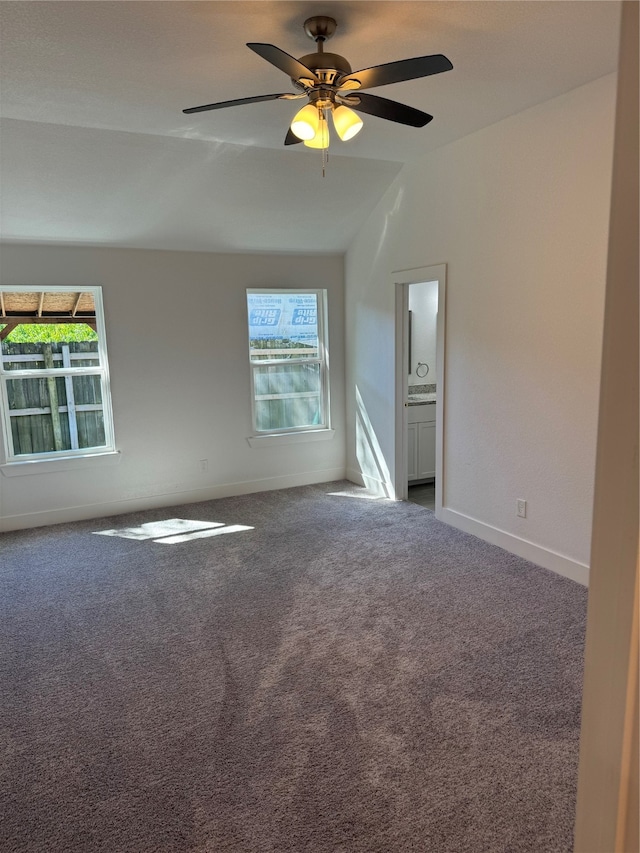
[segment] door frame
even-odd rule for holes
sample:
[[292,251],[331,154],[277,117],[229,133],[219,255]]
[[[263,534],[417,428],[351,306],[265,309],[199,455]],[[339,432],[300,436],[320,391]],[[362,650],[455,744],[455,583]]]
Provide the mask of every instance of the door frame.
[[436,517],[440,518],[444,502],[445,489],[444,472],[445,376],[446,284],[447,264],[432,265],[392,272],[392,280],[395,287],[395,457],[394,490],[396,500],[408,500],[408,408],[406,404],[408,392],[408,379],[407,366],[408,362],[409,326],[408,310],[410,285],[433,281],[438,281],[438,307],[436,329],[436,466]]

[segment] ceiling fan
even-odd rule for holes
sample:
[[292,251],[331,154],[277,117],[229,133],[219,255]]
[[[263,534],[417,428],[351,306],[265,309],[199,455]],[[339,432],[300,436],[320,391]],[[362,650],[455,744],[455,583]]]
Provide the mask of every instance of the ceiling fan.
[[362,127],[362,120],[357,113],[364,113],[409,126],[422,127],[432,120],[433,116],[412,107],[361,91],[366,89],[428,76],[450,70],[454,67],[446,56],[438,54],[396,61],[353,72],[348,61],[342,56],[324,51],[324,42],[334,35],[337,25],[333,17],[315,16],[305,20],[304,31],[317,44],[317,51],[296,59],[274,45],[261,43],[247,43],[249,48],[289,76],[297,92],[261,95],[192,107],[182,111],[187,114],[276,99],[287,100],[307,99],[308,103],[296,114],[286,135],[284,145],[290,145],[302,142],[308,147],[321,149],[326,152],[330,142],[328,118],[330,112],[338,136],[343,142],[356,135]]

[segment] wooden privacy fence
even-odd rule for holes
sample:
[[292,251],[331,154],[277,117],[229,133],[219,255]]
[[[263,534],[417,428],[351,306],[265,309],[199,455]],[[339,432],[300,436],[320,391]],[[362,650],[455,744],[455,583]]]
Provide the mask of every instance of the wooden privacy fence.
[[286,345],[286,341],[267,339],[250,339],[250,357],[252,362],[255,424],[258,431],[266,431],[318,425],[322,419],[322,392],[320,351],[318,345]]
[[[15,455],[79,449],[105,446],[105,436],[100,374],[73,375],[72,371],[56,376],[48,372],[53,368],[99,367],[98,343],[94,341],[59,343],[9,343],[5,341],[2,348],[3,381],[8,402],[8,411]],[[11,376],[12,371],[21,371],[20,377]],[[25,371],[33,371],[33,375],[25,376]],[[38,375],[41,371],[47,371],[47,375]]]

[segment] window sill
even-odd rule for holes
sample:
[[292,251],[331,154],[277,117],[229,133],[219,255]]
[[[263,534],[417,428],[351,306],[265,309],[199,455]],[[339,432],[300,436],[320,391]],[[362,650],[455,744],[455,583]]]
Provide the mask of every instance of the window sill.
[[97,467],[110,466],[119,464],[121,456],[120,451],[111,451],[103,453],[98,453],[62,458],[34,459],[22,461],[16,461],[0,465],[0,470],[5,477],[12,477],[48,473],[54,473],[91,467]]
[[335,430],[331,429],[318,429],[299,432],[260,435],[247,438],[249,445],[254,448],[267,447],[328,440],[332,439],[335,434]]

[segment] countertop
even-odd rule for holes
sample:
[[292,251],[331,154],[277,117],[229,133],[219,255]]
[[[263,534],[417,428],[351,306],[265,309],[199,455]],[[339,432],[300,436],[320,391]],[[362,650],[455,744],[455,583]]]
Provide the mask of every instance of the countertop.
[[413,406],[429,404],[436,404],[436,392],[430,392],[432,393],[409,394],[407,400],[409,406]]

